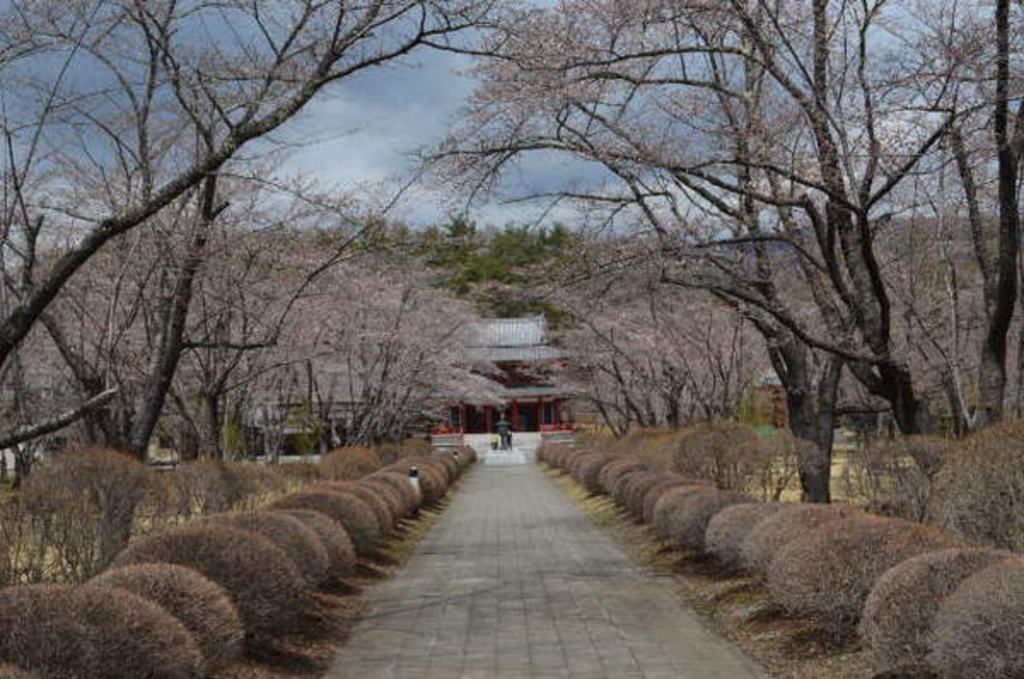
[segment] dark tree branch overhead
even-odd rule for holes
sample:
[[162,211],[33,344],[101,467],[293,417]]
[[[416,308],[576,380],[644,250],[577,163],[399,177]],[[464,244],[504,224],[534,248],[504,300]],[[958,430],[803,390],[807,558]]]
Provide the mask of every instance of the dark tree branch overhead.
[[0,438],[0,449],[9,448],[19,444],[57,431],[77,421],[92,411],[105,405],[117,395],[119,388],[111,388],[89,399],[75,408],[43,422],[20,428]]

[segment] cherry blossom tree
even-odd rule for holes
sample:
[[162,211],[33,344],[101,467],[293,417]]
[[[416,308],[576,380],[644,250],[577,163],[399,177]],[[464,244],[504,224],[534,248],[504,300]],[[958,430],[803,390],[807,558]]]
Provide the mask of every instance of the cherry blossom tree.
[[[449,47],[462,32],[482,22],[491,8],[488,0],[380,0],[320,3],[298,0],[276,3],[194,0],[77,0],[56,4],[14,0],[0,9],[0,76],[5,94],[2,116],[4,198],[0,236],[7,300],[0,312],[0,369],[16,359],[17,351],[56,300],[93,257],[112,242],[159,217],[191,234],[193,258],[183,271],[197,267],[207,231],[226,209],[220,176],[259,173],[276,147],[267,135],[281,128],[325,88],[352,76],[395,61],[420,49]],[[178,308],[165,316],[163,368],[153,364],[152,413],[175,366],[175,335],[184,322],[183,302],[194,275],[177,277]],[[152,428],[150,415],[133,423],[132,447],[138,448]]]

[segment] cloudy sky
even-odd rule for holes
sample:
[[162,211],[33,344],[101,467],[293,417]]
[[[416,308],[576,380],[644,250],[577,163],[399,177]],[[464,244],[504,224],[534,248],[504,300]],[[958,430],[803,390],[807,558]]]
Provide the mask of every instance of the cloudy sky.
[[[296,153],[286,168],[289,172],[300,172],[347,190],[357,190],[367,182],[393,190],[409,181],[414,164],[413,153],[438,143],[458,115],[464,100],[475,88],[472,76],[460,72],[472,64],[468,58],[450,53],[422,51],[402,66],[374,70],[344,81],[310,106],[293,125],[289,138],[301,137],[306,142]],[[418,184],[406,193],[392,215],[411,224],[423,225],[440,221],[466,207],[460,197]],[[473,207],[470,215],[479,222],[500,225],[510,221],[523,222],[538,220],[540,208],[515,206],[496,201]],[[572,174],[566,165],[552,159],[548,162],[531,161],[510,179],[510,185],[553,185]],[[570,215],[566,209],[546,216],[546,220],[567,220]]]

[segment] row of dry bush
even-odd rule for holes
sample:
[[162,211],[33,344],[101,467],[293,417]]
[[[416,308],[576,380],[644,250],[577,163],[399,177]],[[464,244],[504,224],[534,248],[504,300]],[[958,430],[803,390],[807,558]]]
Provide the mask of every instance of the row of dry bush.
[[276,497],[305,484],[328,480],[348,480],[362,477],[404,458],[429,452],[421,441],[371,448],[342,448],[327,454],[321,464],[262,465],[251,462],[199,461],[186,463],[171,471],[158,471],[115,451],[97,448],[66,453],[47,465],[41,465],[26,481],[21,491],[0,495],[0,586],[47,583],[79,584],[106,567],[131,538],[214,513],[251,510],[267,505]]
[[759,436],[747,427],[732,422],[714,422],[699,424],[676,430],[641,430],[619,439],[599,435],[583,436],[581,446],[593,452],[615,455],[627,450],[640,461],[654,469],[675,472],[688,478],[698,479],[722,489],[750,493],[767,500],[778,500],[797,480],[801,460],[815,453],[811,444],[783,433],[767,438]]
[[[877,514],[937,525],[974,543],[1016,551],[1024,550],[1024,481],[1024,422],[1010,422],[991,427],[958,441],[931,436],[915,436],[877,440],[842,453],[837,460],[839,494]],[[590,452],[617,456],[625,450],[649,467],[697,480],[723,490],[753,495],[764,501],[779,501],[786,494],[796,495],[800,465],[819,455],[812,444],[779,431],[769,438],[760,437],[742,424],[712,421],[677,430],[641,431],[619,440],[598,435],[583,439],[580,444]]]
[[[648,451],[634,442],[631,446],[544,446],[538,456],[543,463],[568,473],[591,493],[609,495],[634,521],[648,524],[659,541],[692,557],[711,560],[722,575],[742,575],[763,584],[772,600],[788,614],[812,622],[829,641],[841,643],[860,637],[878,671],[889,676],[928,676],[952,679],[1024,677],[1024,560],[1011,552],[981,545],[942,527],[871,513],[857,506],[765,502],[732,483],[720,456],[711,455],[705,467],[653,464]],[[957,447],[965,457],[944,460],[943,471],[956,467],[974,479],[996,464],[979,460],[977,451],[993,452],[996,440],[1006,444],[1005,432],[987,432]],[[997,494],[1018,476],[1012,472],[1009,479],[991,479]],[[945,481],[941,471],[932,478],[937,485]],[[963,469],[967,463],[981,466],[981,470]],[[962,479],[953,485],[964,488]]]
[[[297,490],[276,495],[265,508],[207,513],[197,520],[161,528],[135,538],[114,557],[110,565],[82,584],[20,585],[0,590],[0,677],[197,679],[204,676],[231,679],[252,676],[254,663],[316,671],[330,656],[323,651],[342,633],[342,594],[354,591],[349,581],[363,560],[381,560],[380,545],[422,507],[436,504],[476,456],[469,449],[452,456],[409,455],[371,464],[375,450],[342,451],[324,470],[330,476],[340,467],[348,470],[338,478],[319,478]],[[109,452],[95,451],[81,455],[76,466],[94,458],[109,466],[113,458]],[[419,468],[418,487],[409,481],[412,466]]]

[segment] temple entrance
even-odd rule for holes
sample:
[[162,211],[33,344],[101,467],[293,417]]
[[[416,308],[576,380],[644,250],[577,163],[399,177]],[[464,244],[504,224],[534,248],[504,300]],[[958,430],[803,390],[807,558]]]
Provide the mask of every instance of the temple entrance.
[[526,432],[538,431],[540,422],[539,413],[540,409],[538,405],[530,405],[518,404],[517,409],[517,416],[518,422],[513,423],[514,429],[521,431],[528,431]]
[[465,432],[483,433],[488,431],[487,412],[487,408],[478,406],[467,406],[465,412],[466,417]]

